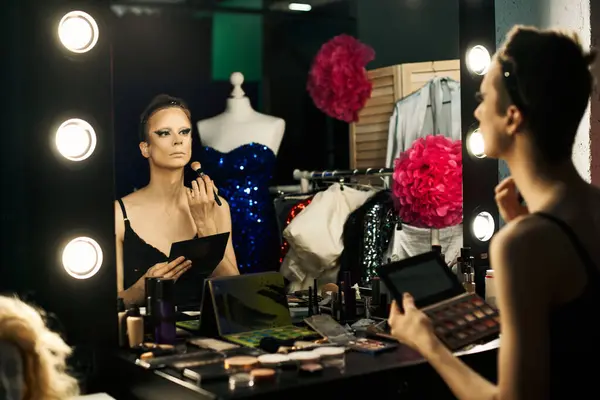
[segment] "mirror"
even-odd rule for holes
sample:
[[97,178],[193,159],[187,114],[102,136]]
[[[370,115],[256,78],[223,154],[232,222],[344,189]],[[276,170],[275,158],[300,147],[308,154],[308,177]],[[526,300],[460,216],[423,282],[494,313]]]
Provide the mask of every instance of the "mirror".
[[[436,169],[448,171],[453,180],[444,184],[455,189],[462,184],[461,154],[459,20],[458,1],[396,0],[305,0],[295,3],[277,0],[152,1],[120,0],[112,3],[113,61],[117,199],[123,199],[122,208],[116,207],[117,236],[121,238],[120,290],[129,289],[156,263],[167,260],[171,243],[230,230],[232,241],[215,273],[226,274],[280,270],[291,283],[290,290],[305,289],[317,278],[320,285],[336,281],[340,270],[351,272],[353,282],[367,284],[382,263],[428,251],[438,243],[450,265],[458,258],[462,241],[462,192],[440,197],[445,203],[411,208],[410,203],[426,201],[413,195],[419,191],[415,183],[400,177],[400,169],[413,168],[402,155],[413,152],[413,161],[437,163]],[[186,196],[173,194],[183,178],[188,189],[197,175],[187,164],[197,160],[213,182],[225,204],[211,207],[210,216],[200,205],[191,213]],[[144,118],[142,137],[139,133],[142,112],[159,93],[173,96],[171,106],[160,105]],[[421,147],[428,145],[444,147],[426,161]],[[324,178],[306,171],[329,171]],[[182,264],[175,274],[190,268]],[[479,58],[475,67],[483,71]],[[412,191],[413,197],[400,196]]]

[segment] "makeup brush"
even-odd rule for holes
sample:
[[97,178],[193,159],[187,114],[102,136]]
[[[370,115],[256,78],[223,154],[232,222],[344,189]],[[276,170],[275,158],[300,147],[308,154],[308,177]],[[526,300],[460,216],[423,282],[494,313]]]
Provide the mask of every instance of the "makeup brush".
[[[192,170],[193,170],[197,173],[198,177],[204,177],[205,175],[203,171],[202,170],[201,165],[199,162],[195,161],[190,164]],[[218,206],[222,206],[222,203],[219,197],[214,189],[213,188],[214,197],[216,202]]]

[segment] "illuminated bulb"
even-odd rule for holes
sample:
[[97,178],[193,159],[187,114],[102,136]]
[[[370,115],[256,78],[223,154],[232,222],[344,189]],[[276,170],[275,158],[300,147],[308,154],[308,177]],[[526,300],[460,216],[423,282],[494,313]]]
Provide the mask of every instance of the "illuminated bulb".
[[57,149],[62,156],[71,161],[81,161],[86,159],[92,154],[95,149],[97,140],[95,131],[89,123],[80,119],[74,118],[66,121],[61,124],[56,133],[55,142]]
[[484,211],[477,214],[474,219],[472,225],[472,230],[475,237],[479,240],[483,242],[490,240],[494,233],[495,225],[494,220],[492,216],[489,212]]
[[469,152],[473,155],[478,158],[486,158],[485,149],[485,145],[483,137],[481,132],[478,127],[470,134],[467,143],[467,148]]
[[59,23],[58,30],[58,35],[61,42],[65,48],[74,53],[84,53],[91,50],[97,44],[99,36],[99,29],[97,24],[93,17],[82,11],[71,11],[64,16]]
[[98,243],[93,239],[86,237],[79,237],[70,241],[63,250],[62,257],[63,267],[68,274],[74,278],[79,279],[88,279],[97,273],[102,265],[103,257],[102,251]]
[[288,7],[290,11],[302,11],[306,12],[311,11],[312,7],[311,5],[303,3],[290,3]]
[[491,59],[490,54],[486,48],[480,45],[476,45],[467,52],[467,58],[466,56],[467,66],[470,71],[478,75],[483,75],[487,72],[489,68],[491,63]]

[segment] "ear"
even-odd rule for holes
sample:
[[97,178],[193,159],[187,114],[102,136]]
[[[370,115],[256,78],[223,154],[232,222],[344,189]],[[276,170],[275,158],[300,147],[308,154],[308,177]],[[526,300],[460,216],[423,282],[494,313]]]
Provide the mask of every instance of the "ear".
[[148,158],[150,157],[149,150],[149,145],[148,143],[144,141],[145,142],[140,142],[139,146],[141,153],[144,158]]
[[511,105],[507,108],[506,115],[507,127],[506,131],[509,135],[513,136],[521,130],[523,123],[523,117],[521,112],[515,105]]

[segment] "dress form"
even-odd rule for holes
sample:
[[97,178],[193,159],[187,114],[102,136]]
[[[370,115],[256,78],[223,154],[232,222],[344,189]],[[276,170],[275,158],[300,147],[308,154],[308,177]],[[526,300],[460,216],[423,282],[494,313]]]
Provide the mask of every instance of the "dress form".
[[276,156],[285,132],[285,123],[283,119],[259,113],[253,109],[242,88],[244,77],[240,72],[234,72],[231,76],[230,81],[233,86],[233,90],[227,101],[226,110],[219,115],[196,122],[202,144],[223,153],[227,153],[241,146],[251,143],[261,144],[268,147]]

